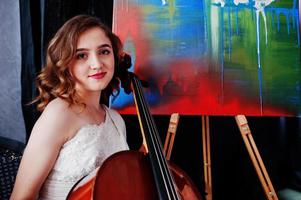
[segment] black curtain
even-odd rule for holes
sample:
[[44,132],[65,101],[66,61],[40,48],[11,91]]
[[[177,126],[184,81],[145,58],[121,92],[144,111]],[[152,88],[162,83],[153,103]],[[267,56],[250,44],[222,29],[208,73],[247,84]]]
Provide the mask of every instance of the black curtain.
[[28,105],[29,102],[33,100],[37,93],[34,82],[35,77],[37,72],[41,69],[40,54],[40,26],[41,22],[39,21],[40,17],[39,1],[34,0],[32,1],[26,1],[20,0],[20,9],[21,43],[21,85],[21,98],[22,108],[24,119],[26,131],[26,141],[28,140],[31,130],[39,114],[36,110],[34,105]]
[[44,0],[44,19],[43,42],[45,48],[47,44],[54,34],[63,23],[72,17],[81,14],[88,14],[100,18],[108,27],[112,27],[113,0],[88,0],[84,1],[80,0],[65,0],[61,1],[57,0]]

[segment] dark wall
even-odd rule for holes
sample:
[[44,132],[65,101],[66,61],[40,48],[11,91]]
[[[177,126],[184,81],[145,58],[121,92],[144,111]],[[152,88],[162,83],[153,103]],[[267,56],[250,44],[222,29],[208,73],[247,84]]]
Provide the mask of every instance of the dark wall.
[[[214,200],[221,200],[225,199],[238,200],[262,200],[266,198],[240,133],[235,121],[234,117],[209,116],[210,128],[210,134],[213,194]],[[301,191],[301,177],[297,175],[301,168],[301,161],[299,158],[301,151],[301,130],[299,118],[264,117],[247,117],[252,134],[275,189],[277,191],[286,187],[290,187]],[[173,150],[171,160],[185,171],[186,171],[203,193],[204,182],[203,163],[202,138],[202,127],[201,116],[181,116],[179,122]],[[137,117],[133,115],[124,115],[128,130],[128,141],[132,148],[138,149],[141,141]],[[162,141],[164,142],[169,122],[169,116],[154,116],[155,121],[161,136]]]

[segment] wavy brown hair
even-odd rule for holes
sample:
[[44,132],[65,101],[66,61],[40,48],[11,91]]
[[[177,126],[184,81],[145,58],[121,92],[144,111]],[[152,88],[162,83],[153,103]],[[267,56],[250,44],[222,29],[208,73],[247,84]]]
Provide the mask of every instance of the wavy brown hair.
[[119,91],[119,80],[116,75],[119,67],[119,61],[122,51],[122,45],[120,39],[105,25],[101,22],[98,18],[86,15],[78,15],[67,21],[57,32],[49,43],[46,54],[46,61],[44,67],[36,78],[36,84],[39,91],[39,95],[31,103],[39,102],[36,108],[40,111],[43,111],[49,102],[55,98],[59,97],[65,100],[69,103],[69,106],[75,104],[86,106],[80,99],[75,90],[75,82],[70,73],[68,67],[76,52],[77,44],[78,39],[81,33],[91,28],[98,27],[103,30],[111,42],[114,55],[115,65],[115,69],[113,77],[106,89],[102,91],[100,102],[108,104],[110,95],[118,95]]

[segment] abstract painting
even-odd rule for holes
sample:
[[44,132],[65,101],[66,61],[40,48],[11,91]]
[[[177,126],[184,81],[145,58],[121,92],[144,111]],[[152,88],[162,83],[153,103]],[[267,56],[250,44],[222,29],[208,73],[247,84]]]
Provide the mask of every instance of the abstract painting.
[[[301,116],[301,76],[300,45],[300,26],[298,4],[298,0],[115,0],[113,15],[113,30],[121,39],[124,44],[125,51],[131,55],[133,64],[130,70],[149,83],[149,87],[143,90],[151,109],[152,114],[169,114],[176,112],[185,115],[231,115],[242,114],[250,116]],[[132,95],[128,95],[121,91],[118,97],[111,103],[112,107],[125,114],[132,114],[136,112]]]

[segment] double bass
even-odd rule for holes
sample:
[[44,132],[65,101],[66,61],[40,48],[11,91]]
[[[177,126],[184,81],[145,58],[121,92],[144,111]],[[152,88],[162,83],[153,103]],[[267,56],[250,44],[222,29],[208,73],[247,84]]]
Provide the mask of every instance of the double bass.
[[131,59],[128,54],[124,54],[122,58],[119,74],[122,86],[126,93],[133,92],[137,113],[142,134],[143,134],[143,142],[146,146],[147,152],[132,151],[132,150],[117,152],[105,160],[101,167],[96,170],[92,176],[78,182],[69,193],[67,199],[70,200],[83,200],[87,199],[106,200],[154,200],[158,199],[163,200],[202,200],[202,197],[193,183],[186,173],[174,164],[166,160],[162,150],[162,146],[157,129],[147,103],[144,97],[142,87],[143,82],[133,73],[127,70],[131,65]]

